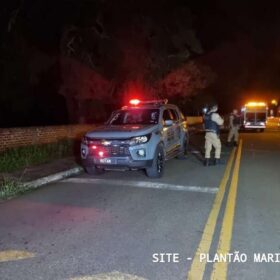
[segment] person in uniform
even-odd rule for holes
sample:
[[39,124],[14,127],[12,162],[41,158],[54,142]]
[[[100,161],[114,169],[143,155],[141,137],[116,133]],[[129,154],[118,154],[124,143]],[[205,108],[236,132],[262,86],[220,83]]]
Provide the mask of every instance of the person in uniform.
[[220,158],[221,152],[221,143],[219,135],[220,133],[220,126],[222,126],[224,122],[223,118],[217,113],[218,109],[218,105],[215,104],[205,113],[204,118],[204,126],[206,134],[205,135],[205,156],[204,165],[209,167],[210,163],[212,145],[215,149],[215,154],[214,165],[222,163],[221,162]]
[[234,109],[229,118],[229,132],[227,140],[227,146],[229,146],[231,145],[232,137],[234,140],[234,146],[236,146],[238,145],[239,131],[241,124],[241,118],[239,114],[238,116],[238,111],[235,109]]

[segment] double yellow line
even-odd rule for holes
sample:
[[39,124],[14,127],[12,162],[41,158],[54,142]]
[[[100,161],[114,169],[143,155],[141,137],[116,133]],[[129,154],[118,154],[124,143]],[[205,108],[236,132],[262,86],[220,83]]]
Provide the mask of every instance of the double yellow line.
[[[201,254],[209,254],[219,214],[226,189],[227,184],[229,180],[233,163],[234,161],[233,173],[226,205],[219,241],[217,252],[219,254],[225,254],[229,253],[231,242],[234,218],[239,172],[241,157],[242,145],[242,141],[241,139],[238,147],[236,159],[234,163],[236,149],[235,147],[231,153],[226,167],[225,172],[219,187],[219,190],[216,196],[202,235],[202,237],[198,247],[190,269],[188,273],[187,280],[202,280],[204,275],[206,264],[206,260],[201,261]],[[225,280],[227,276],[227,263],[224,262],[214,263],[211,279]]]

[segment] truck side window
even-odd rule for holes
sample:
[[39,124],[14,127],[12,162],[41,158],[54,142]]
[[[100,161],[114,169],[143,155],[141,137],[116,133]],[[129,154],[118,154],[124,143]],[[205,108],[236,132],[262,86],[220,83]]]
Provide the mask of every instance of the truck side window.
[[165,111],[164,109],[163,116],[163,121],[169,120],[173,120],[172,119],[170,115],[170,112],[167,108]]
[[172,120],[175,122],[177,122],[179,119],[178,112],[177,114],[176,110],[172,109],[170,111],[172,116]]

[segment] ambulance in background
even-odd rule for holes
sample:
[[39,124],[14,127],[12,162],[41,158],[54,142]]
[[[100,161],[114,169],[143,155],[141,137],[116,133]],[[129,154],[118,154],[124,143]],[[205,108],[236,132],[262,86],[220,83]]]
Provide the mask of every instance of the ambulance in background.
[[266,124],[268,112],[268,108],[266,103],[264,102],[249,102],[242,108],[243,124],[243,128],[246,129],[262,131],[266,128]]

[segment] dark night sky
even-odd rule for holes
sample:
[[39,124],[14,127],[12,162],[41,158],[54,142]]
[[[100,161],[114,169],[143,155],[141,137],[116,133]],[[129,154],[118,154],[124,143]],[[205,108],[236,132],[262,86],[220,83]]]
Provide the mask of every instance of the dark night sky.
[[[238,99],[243,101],[244,94],[255,96],[279,97],[280,81],[279,77],[280,73],[280,19],[279,15],[280,9],[278,3],[273,1],[251,1],[229,0],[225,1],[219,0],[209,1],[197,0],[195,1],[188,1],[187,5],[191,8],[195,18],[194,23],[199,38],[205,51],[204,55],[202,59],[205,63],[209,63],[218,74],[218,77],[216,89],[224,94],[228,93],[231,96],[239,96]],[[81,14],[77,13],[76,5],[75,1],[56,1],[55,5],[53,1],[29,1],[28,16],[32,18],[32,22],[37,22],[33,29],[37,36],[43,43],[51,48],[58,41],[61,24],[70,21],[82,21],[82,15],[87,12],[87,8],[80,8]],[[42,11],[49,10],[48,14],[38,13],[38,6]],[[187,1],[173,1],[175,5]],[[160,1],[156,1],[160,10]],[[67,7],[67,13],[62,11]],[[51,17],[51,22],[45,17]]]
[[[176,0],[169,2],[173,5],[185,5],[191,10],[193,18],[193,26],[205,52],[194,59],[210,66],[217,75],[216,83],[208,90],[226,110],[230,110],[251,98],[264,99],[268,101],[273,98],[280,99],[280,11],[279,4],[275,1],[259,1],[223,0],[194,0],[190,1]],[[70,23],[81,26],[88,23],[84,20],[90,17],[90,12],[95,11],[96,1],[90,0],[86,1],[70,0],[50,1],[42,0],[38,1],[24,0],[24,8],[22,12],[25,21],[21,23],[24,27],[25,32],[24,36],[34,45],[42,51],[51,54],[59,53],[59,42],[63,26]],[[2,4],[4,9],[12,11],[22,1],[18,0],[10,1],[6,0],[6,4]],[[162,1],[155,1],[150,4],[151,12],[156,15],[162,6]],[[122,12],[125,13],[125,2],[130,0],[119,0],[119,5],[123,6]],[[2,28],[9,18],[1,17]]]
[[[227,56],[233,56],[236,63],[242,67],[242,56],[238,62],[238,53],[235,53],[235,45],[245,41],[247,44],[245,52],[250,52],[254,61],[253,74],[248,86],[271,90],[278,90],[280,86],[280,82],[278,82],[279,62],[280,56],[278,53],[280,46],[280,19],[279,14],[280,10],[279,5],[276,1],[251,1],[229,0],[225,1],[219,0],[213,0],[209,1],[201,0],[196,0],[187,2],[187,6],[190,7],[194,15],[194,24],[205,51],[205,57],[220,49],[222,54],[225,47],[230,52]],[[29,19],[30,38],[34,37],[41,42],[41,46],[51,49],[57,46],[62,25],[68,22],[82,22],[83,16],[88,10],[86,6],[78,5],[79,1],[64,0],[58,1],[38,1],[26,0],[25,10],[26,18]],[[217,67],[226,69],[232,65],[221,65],[221,61],[217,61]],[[181,1],[173,1],[174,5],[187,1],[179,0]],[[160,10],[160,1],[156,1]],[[230,49],[229,44],[232,44],[232,50]],[[121,6],[123,1],[119,1]]]
[[193,7],[198,15],[197,21],[198,33],[204,47],[206,51],[203,60],[209,63],[218,74],[216,89],[229,95],[229,103],[235,103],[239,104],[251,98],[267,99],[276,98],[280,98],[279,92],[280,88],[280,58],[279,54],[280,46],[280,19],[279,14],[280,10],[278,2],[266,1],[228,1],[210,1],[208,5],[203,5],[204,1],[196,1]]

